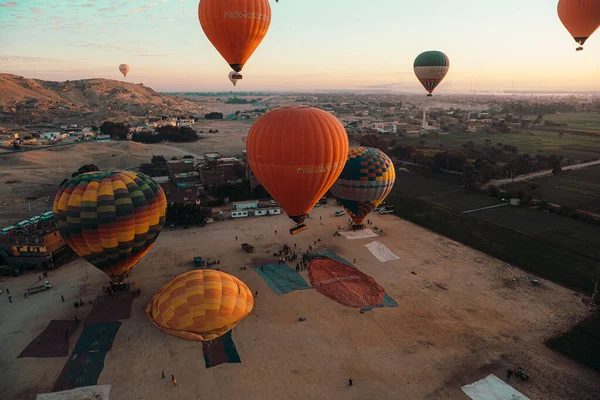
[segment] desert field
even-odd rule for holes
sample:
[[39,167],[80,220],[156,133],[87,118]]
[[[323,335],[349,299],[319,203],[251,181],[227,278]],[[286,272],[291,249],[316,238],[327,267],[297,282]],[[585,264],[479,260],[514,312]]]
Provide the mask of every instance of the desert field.
[[[525,383],[513,377],[509,383],[531,399],[596,399],[600,388],[598,374],[548,349],[543,341],[567,331],[589,313],[577,293],[543,280],[539,286],[531,285],[525,272],[391,215],[372,214],[371,220],[385,232],[378,238],[351,240],[332,235],[339,225],[346,225],[347,217],[334,217],[334,204],[312,210],[308,231],[289,237],[287,230],[293,223],[285,216],[217,222],[188,230],[165,230],[147,256],[136,266],[128,281],[141,291],[141,297],[134,299],[131,318],[124,320],[108,354],[98,384],[112,384],[111,400],[180,398],[223,399],[468,399],[459,388],[493,373],[505,380],[507,367],[522,366],[531,378]],[[16,278],[0,278],[0,287],[15,293],[13,304],[0,294],[1,371],[0,392],[7,399],[34,399],[36,394],[50,391],[68,357],[43,359],[15,358],[52,319],[84,320],[91,307],[87,302],[102,294],[101,286],[109,281],[105,275],[80,259],[48,274],[53,288],[25,299],[19,294],[39,277],[32,273]],[[253,292],[258,291],[253,312],[232,331],[242,364],[225,364],[205,369],[201,344],[170,336],[153,326],[143,311],[153,294],[174,277],[193,269],[193,256],[220,261],[219,268],[243,280]],[[328,249],[344,258],[375,279],[398,304],[398,308],[377,308],[365,313],[338,304],[312,289],[277,296],[251,267],[277,262],[271,254],[285,244],[304,250],[319,239],[317,250]],[[378,239],[401,259],[380,263],[363,245]],[[238,246],[244,241],[256,246],[255,254],[247,254]],[[161,371],[177,376],[178,387],[161,378]],[[82,331],[81,326],[70,338],[70,352]],[[86,305],[74,310],[73,301],[82,298]],[[307,271],[300,273],[309,282]],[[350,376],[355,384],[348,387]]]
[[[137,167],[142,163],[150,162],[152,155],[162,155],[168,158],[192,155],[202,159],[204,153],[218,151],[225,156],[241,155],[246,146],[245,140],[252,121],[204,121],[194,127],[202,139],[193,143],[144,144],[132,142],[89,142],[20,153],[0,155],[0,227],[7,226],[51,209],[51,201],[61,182],[84,164],[94,163],[102,169],[121,169]],[[219,133],[208,133],[209,129],[218,129]]]

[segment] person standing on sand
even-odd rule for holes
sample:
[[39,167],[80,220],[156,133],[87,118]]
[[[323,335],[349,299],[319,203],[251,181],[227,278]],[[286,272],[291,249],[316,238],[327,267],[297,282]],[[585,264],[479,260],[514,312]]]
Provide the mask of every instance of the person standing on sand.
[[165,379],[165,374],[163,370],[162,373],[162,379]]
[[173,374],[171,376],[172,381],[175,387],[177,385],[177,381]]
[[61,295],[61,301],[64,302],[64,300],[65,300],[63,295]]
[[12,296],[8,296],[9,302],[12,303]]
[[8,288],[6,288],[6,293],[9,294],[10,294],[10,292]]
[[41,340],[39,336],[37,339],[37,344],[40,345],[41,345]]
[[235,238],[236,242],[238,239],[238,237],[236,235]]
[[352,378],[349,378],[349,386],[352,386],[353,383]]

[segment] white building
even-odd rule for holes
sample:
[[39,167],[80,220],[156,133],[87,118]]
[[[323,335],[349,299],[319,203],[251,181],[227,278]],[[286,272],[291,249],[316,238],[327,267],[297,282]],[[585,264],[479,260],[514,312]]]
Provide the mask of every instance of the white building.
[[236,202],[233,205],[235,210],[241,210],[254,209],[258,208],[259,201],[257,199],[256,201]]
[[54,139],[55,140],[61,137],[61,133],[59,132],[45,132],[41,134],[41,137],[45,139],[52,140]]

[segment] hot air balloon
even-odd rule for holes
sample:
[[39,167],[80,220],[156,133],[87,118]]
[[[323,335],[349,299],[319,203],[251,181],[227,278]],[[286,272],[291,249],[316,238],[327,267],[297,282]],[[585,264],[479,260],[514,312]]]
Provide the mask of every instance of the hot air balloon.
[[432,92],[445,77],[449,69],[450,63],[448,57],[443,53],[439,51],[427,51],[420,54],[414,61],[414,70],[417,77],[421,83],[429,93],[428,97],[432,96]]
[[250,289],[241,281],[235,277],[220,271],[210,270],[194,270],[178,276],[162,288],[151,300],[146,308],[146,312],[152,323],[159,328],[169,334],[189,340],[209,341],[221,336],[233,328],[252,311],[254,300]]
[[54,217],[59,229],[59,233],[69,246],[80,256],[116,281],[122,281],[126,273],[148,252],[160,233],[165,222],[166,210],[166,199],[163,190],[150,178],[144,174],[125,171],[117,171],[107,172],[99,171],[80,174],[64,183],[55,197],[53,207]]
[[378,149],[363,147],[349,149],[348,159],[340,176],[331,189],[332,193],[348,213],[353,220],[355,227],[360,227],[364,219],[372,210],[383,202],[390,192],[394,184],[396,175],[392,161],[387,155]]
[[271,19],[271,10],[268,0],[199,0],[198,13],[201,26],[209,40],[235,72],[241,72],[244,65],[259,45],[267,33]]
[[303,223],[308,213],[322,196],[327,192],[339,176],[345,164],[348,152],[348,139],[343,125],[331,114],[319,109],[308,107],[284,107],[269,112],[257,119],[250,129],[247,138],[247,154],[250,167],[258,180],[274,199],[298,226],[290,230],[293,235],[307,228]]
[[243,79],[242,75],[236,72],[232,71],[229,74],[229,79],[233,84],[235,87],[238,81]]
[[575,50],[579,51],[583,50],[583,45],[590,36],[597,30],[600,25],[600,0],[560,0],[557,7],[558,15],[561,21],[565,27],[573,37],[580,46]]
[[119,71],[126,77],[127,75],[130,71],[130,66],[127,64],[121,64],[119,67]]

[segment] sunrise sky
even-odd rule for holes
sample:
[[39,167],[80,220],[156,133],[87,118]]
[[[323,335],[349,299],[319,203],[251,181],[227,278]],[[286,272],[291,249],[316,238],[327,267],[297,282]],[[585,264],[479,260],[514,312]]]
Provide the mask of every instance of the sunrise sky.
[[[238,84],[238,90],[266,90],[391,89],[420,93],[422,89],[411,68],[415,57],[424,50],[442,50],[451,60],[450,73],[437,90],[437,94],[477,90],[600,90],[600,31],[589,39],[583,52],[575,52],[575,43],[557,17],[556,0],[368,0],[271,0],[272,16],[270,32],[244,68],[244,81]],[[197,0],[18,0],[12,1],[0,0],[0,72],[50,80],[96,78],[123,79],[118,70],[119,63],[128,63],[133,70],[125,80],[144,84],[160,91],[201,91],[232,90],[227,75],[230,69],[204,35],[197,17]]]

